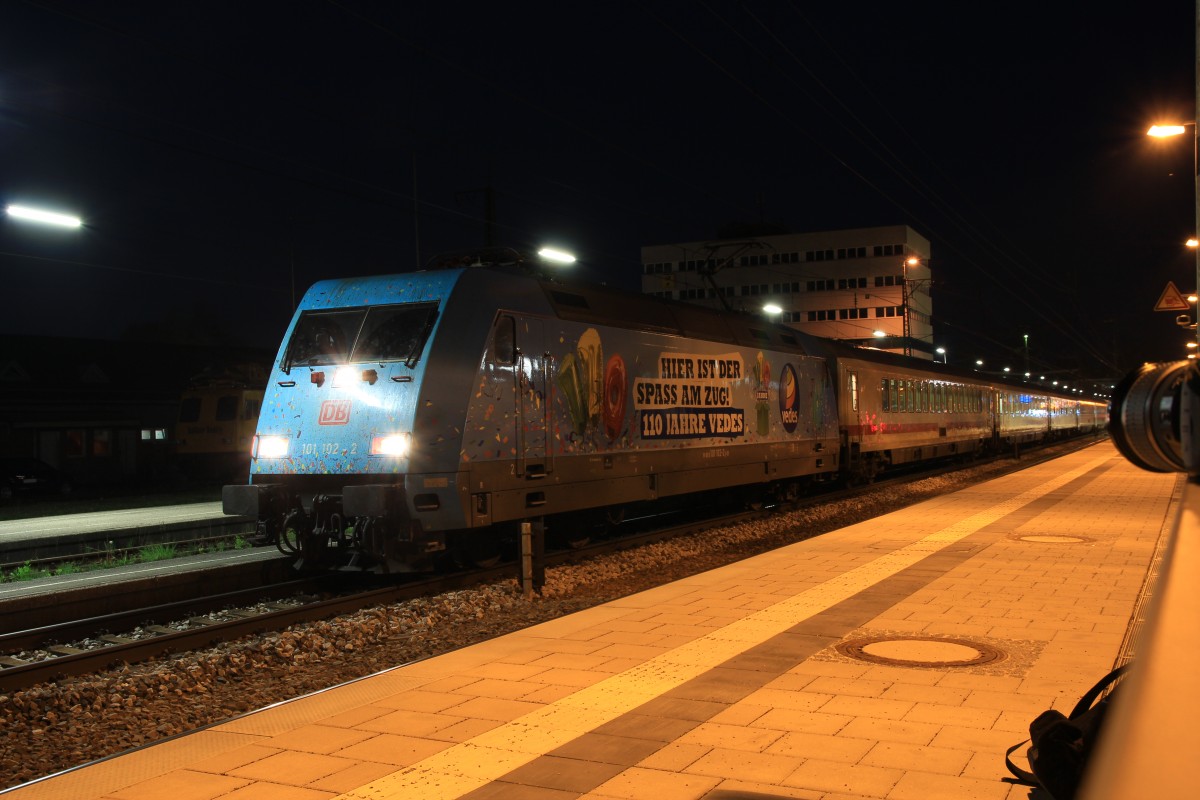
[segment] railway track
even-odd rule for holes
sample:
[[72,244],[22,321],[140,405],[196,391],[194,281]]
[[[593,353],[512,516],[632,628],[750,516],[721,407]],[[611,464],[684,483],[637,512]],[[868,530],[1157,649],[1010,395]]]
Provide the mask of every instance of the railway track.
[[[9,692],[68,676],[88,674],[124,663],[136,663],[209,646],[302,623],[317,621],[367,608],[514,578],[515,564],[507,562],[499,566],[446,575],[423,577],[361,591],[348,591],[345,585],[349,578],[361,584],[363,575],[338,573],[282,583],[267,588],[248,589],[54,624],[0,635],[0,692]],[[618,550],[633,548],[770,513],[754,511],[674,525],[545,555],[546,567],[591,558]]]
[[[359,591],[350,591],[345,584],[347,578],[361,585],[363,575],[337,573],[134,609],[78,620],[70,620],[0,635],[0,692],[8,692],[67,676],[88,674],[121,664],[135,663],[211,646],[250,635],[279,630],[368,608],[513,578],[518,567],[510,561],[496,567],[412,579]],[[572,563],[770,515],[777,509],[764,508],[657,526],[627,535],[545,554],[544,566]],[[855,497],[907,482],[957,470],[952,467],[805,498],[788,506],[788,510]],[[1061,446],[1041,455],[1032,454],[1014,468],[1022,468],[1064,453]]]

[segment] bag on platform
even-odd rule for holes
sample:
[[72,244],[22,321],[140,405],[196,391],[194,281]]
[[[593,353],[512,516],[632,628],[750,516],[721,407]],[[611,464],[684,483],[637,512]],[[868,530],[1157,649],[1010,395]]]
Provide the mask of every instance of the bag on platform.
[[[1068,717],[1053,709],[1044,712],[1031,722],[1029,739],[1012,746],[1006,751],[1006,763],[1010,771],[1023,784],[1041,787],[1056,800],[1073,800],[1080,786],[1088,760],[1095,747],[1107,709],[1116,688],[1103,697],[1099,696],[1124,674],[1129,665],[1123,665],[1108,673],[1080,699]],[[1012,753],[1027,743],[1031,745],[1026,753],[1032,772],[1017,767],[1012,760]]]

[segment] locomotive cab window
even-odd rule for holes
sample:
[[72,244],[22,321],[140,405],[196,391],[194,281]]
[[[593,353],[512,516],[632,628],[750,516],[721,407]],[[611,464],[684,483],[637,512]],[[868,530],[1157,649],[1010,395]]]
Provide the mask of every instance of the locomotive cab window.
[[412,366],[420,355],[436,317],[436,303],[417,303],[326,311],[303,312],[287,348],[285,371],[294,367],[332,365],[353,362],[373,362],[404,361]]
[[227,421],[236,419],[239,404],[237,395],[219,396],[217,403],[215,419],[219,421]]
[[355,362],[373,362],[404,361],[410,365],[415,364],[423,348],[436,316],[436,303],[377,306],[369,308],[360,334],[351,354],[351,360]]
[[297,323],[286,352],[285,371],[295,367],[327,365],[345,363],[349,357],[350,347],[357,335],[366,314],[365,309],[332,311],[303,312]]

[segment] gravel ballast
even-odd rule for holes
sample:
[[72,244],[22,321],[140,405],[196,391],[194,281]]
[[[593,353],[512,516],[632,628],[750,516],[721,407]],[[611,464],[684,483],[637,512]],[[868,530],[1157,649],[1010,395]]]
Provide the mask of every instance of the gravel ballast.
[[47,683],[0,697],[0,789],[9,787],[161,739],[226,720],[239,714],[494,637],[903,507],[1026,466],[1020,462],[1003,461],[827,504],[610,555],[581,564],[548,569],[543,593],[527,602],[515,580],[367,610],[145,664],[130,665],[108,672]]

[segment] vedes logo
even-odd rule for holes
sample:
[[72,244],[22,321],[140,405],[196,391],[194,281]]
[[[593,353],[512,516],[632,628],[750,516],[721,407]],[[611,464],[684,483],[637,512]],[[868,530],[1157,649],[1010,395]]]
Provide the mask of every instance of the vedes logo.
[[318,421],[318,425],[344,425],[348,423],[350,415],[351,400],[327,400],[322,402]]
[[785,365],[780,376],[778,396],[782,423],[786,432],[791,433],[797,428],[799,420],[799,407],[798,380],[794,367],[790,363]]

